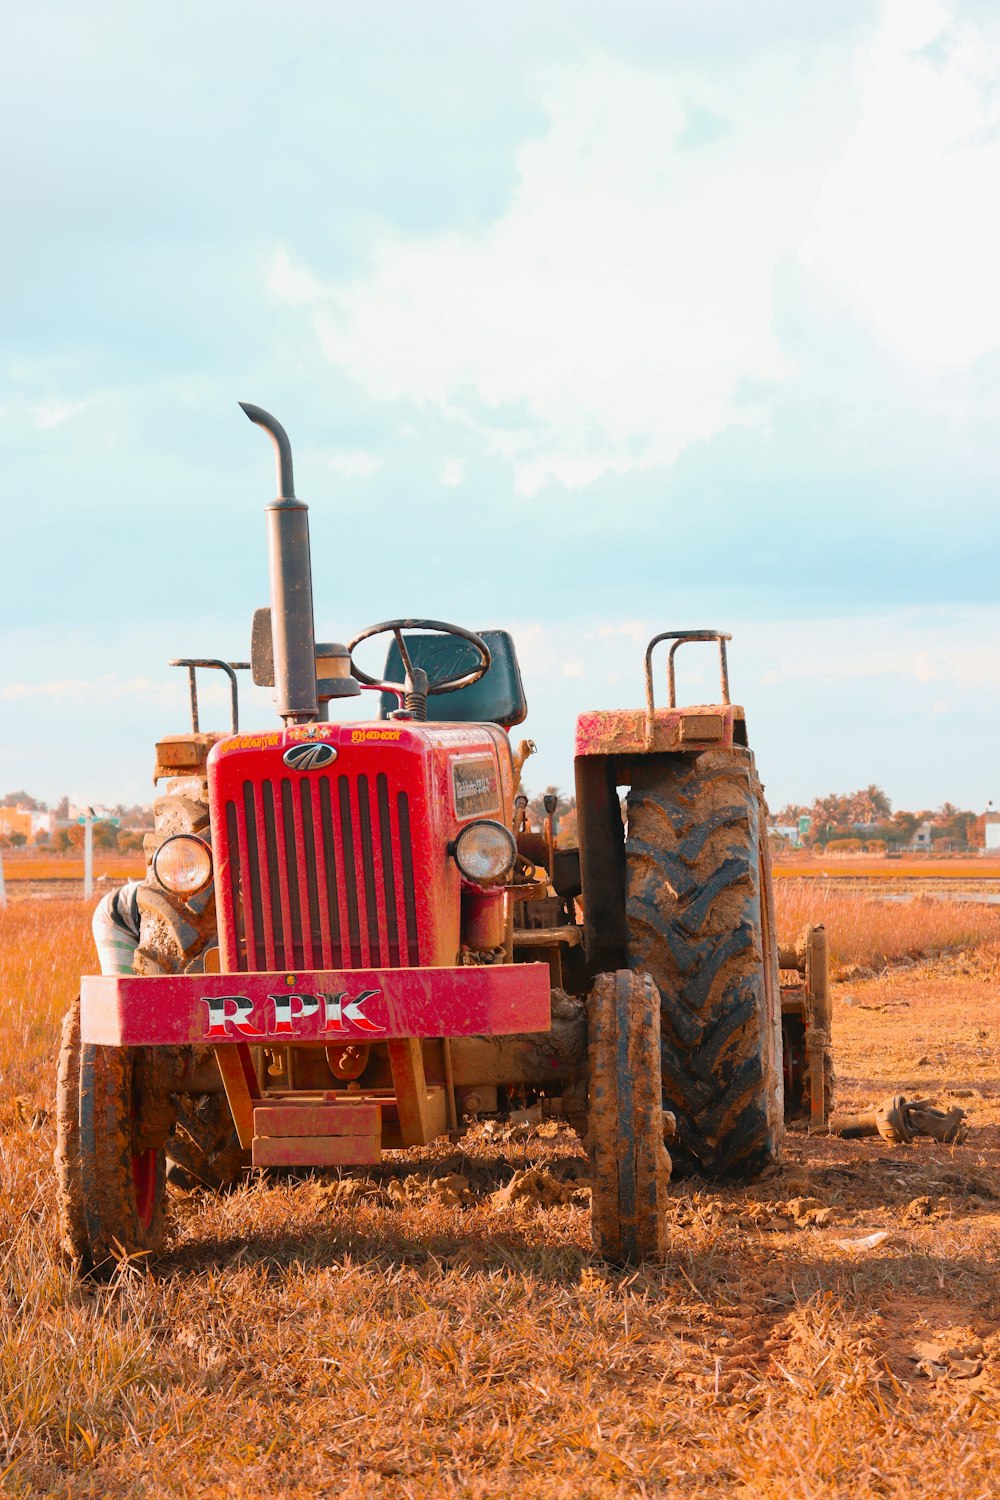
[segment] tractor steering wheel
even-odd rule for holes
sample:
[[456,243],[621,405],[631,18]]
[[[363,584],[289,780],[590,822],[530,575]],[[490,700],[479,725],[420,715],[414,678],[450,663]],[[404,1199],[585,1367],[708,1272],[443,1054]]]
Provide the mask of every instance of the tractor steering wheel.
[[[363,684],[373,687],[382,686],[382,681],[362,671],[355,663],[353,653],[361,642],[378,634],[391,632],[395,638],[406,673],[406,683],[399,685],[408,693],[433,695],[457,691],[479,680],[491,667],[491,654],[486,642],[478,635],[460,626],[430,619],[417,618],[413,619],[396,619],[379,623],[365,629],[350,642],[348,649],[351,654],[351,673]],[[407,648],[403,631],[413,629],[426,630],[458,637],[470,643],[478,653],[480,660],[472,670],[458,677],[448,677],[430,682],[422,669],[413,665]]]

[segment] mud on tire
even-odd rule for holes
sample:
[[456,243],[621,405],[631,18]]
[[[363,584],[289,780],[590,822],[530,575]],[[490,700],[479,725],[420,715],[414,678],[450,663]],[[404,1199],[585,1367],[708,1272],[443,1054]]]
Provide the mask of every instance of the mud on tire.
[[637,760],[629,793],[626,849],[628,964],[652,975],[661,996],[661,1051],[664,1104],[677,1115],[677,1135],[670,1148],[678,1172],[709,1177],[753,1177],[778,1156],[783,1130],[779,986],[764,806],[750,751],[738,749],[669,756]]
[[55,1156],[61,1248],[67,1259],[84,1271],[111,1271],[121,1255],[153,1255],[161,1249],[166,1235],[165,1202],[165,1155],[162,1147],[147,1143],[150,1125],[165,1137],[173,1110],[146,1052],[141,1049],[109,1048],[80,1043],[80,1003],[76,1000],[64,1019],[57,1086],[57,1140]]
[[57,1185],[57,1209],[63,1255],[73,1264],[89,1264],[89,1241],[83,1197],[80,1151],[79,1112],[80,1084],[80,1000],[76,999],[65,1016],[62,1024],[56,1095],[56,1138],[55,1161]]
[[[145,974],[195,972],[204,967],[204,951],[215,944],[217,933],[214,884],[188,901],[161,888],[152,874],[152,858],[161,842],[182,832],[208,838],[211,832],[207,782],[199,775],[171,778],[154,803],[154,832],[146,838],[147,886],[140,890],[141,935],[135,970]],[[241,1182],[249,1155],[241,1151],[225,1093],[180,1097],[177,1130],[167,1146],[167,1156],[177,1170],[171,1170],[170,1180],[181,1185],[223,1190]],[[209,1048],[199,1049],[201,1057],[209,1056]]]
[[587,1004],[589,1093],[587,1143],[592,1165],[592,1235],[595,1249],[608,1261],[629,1263],[661,1255],[665,1245],[665,1212],[671,1165],[665,1146],[659,1051],[659,997],[650,977],[625,970],[597,976]]
[[82,1045],[80,1059],[80,1153],[84,1208],[89,1242],[89,1266],[112,1265],[123,1250],[128,1256],[153,1256],[161,1250],[166,1236],[165,1197],[165,1153],[162,1147],[148,1146],[141,1141],[141,1111],[149,1105],[149,1091],[143,1077],[150,1054],[142,1049]]

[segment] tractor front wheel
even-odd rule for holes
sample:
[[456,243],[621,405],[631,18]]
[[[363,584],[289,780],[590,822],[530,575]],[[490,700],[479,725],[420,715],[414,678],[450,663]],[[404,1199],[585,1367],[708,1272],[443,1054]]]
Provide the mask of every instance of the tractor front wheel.
[[58,1203],[62,1244],[67,1256],[85,1272],[111,1268],[123,1257],[155,1255],[162,1249],[166,1233],[165,1196],[165,1154],[162,1142],[170,1128],[170,1104],[157,1085],[148,1052],[134,1048],[113,1048],[81,1043],[78,1001],[65,1018],[57,1089],[57,1149]]
[[587,1142],[592,1165],[592,1234],[595,1249],[608,1261],[629,1263],[660,1256],[665,1248],[665,1212],[671,1165],[664,1143],[664,1122],[672,1124],[662,1109],[659,996],[650,976],[625,970],[597,976],[588,1001],[589,1096]]
[[156,1255],[164,1244],[166,1229],[165,1206],[165,1154],[162,1144],[151,1143],[144,1121],[150,1101],[142,1088],[149,1053],[137,1048],[115,1048],[84,1043],[80,1054],[80,1147],[83,1194],[92,1264],[96,1267],[115,1258]]
[[80,1000],[76,999],[63,1019],[57,1079],[56,1114],[57,1136],[55,1158],[57,1185],[57,1207],[62,1248],[67,1258],[75,1264],[89,1266],[89,1241],[84,1203],[80,1151],[79,1101],[80,1097]]

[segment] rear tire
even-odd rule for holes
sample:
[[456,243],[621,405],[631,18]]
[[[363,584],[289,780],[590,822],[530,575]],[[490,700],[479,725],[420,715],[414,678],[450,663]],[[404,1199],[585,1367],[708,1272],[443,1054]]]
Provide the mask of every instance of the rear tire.
[[659,998],[650,977],[625,970],[597,976],[588,1001],[589,1100],[587,1142],[592,1165],[592,1233],[594,1247],[603,1258],[615,1263],[632,1263],[663,1254],[666,1236],[665,1213],[671,1166],[664,1140],[659,1037]]
[[677,1172],[712,1178],[755,1176],[779,1156],[783,1132],[779,980],[763,797],[749,750],[737,748],[637,760],[629,794],[626,851],[628,951],[629,967],[651,973],[661,996],[661,1049],[664,1104],[677,1116],[677,1137],[670,1147]]

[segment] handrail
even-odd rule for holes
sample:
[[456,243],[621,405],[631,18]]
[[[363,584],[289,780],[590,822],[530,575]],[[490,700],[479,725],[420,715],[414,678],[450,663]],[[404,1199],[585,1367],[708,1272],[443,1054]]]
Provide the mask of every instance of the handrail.
[[226,673],[230,680],[231,694],[231,711],[232,733],[237,734],[239,725],[237,670],[249,670],[251,664],[247,662],[227,662],[220,659],[178,659],[170,661],[169,665],[188,668],[190,698],[193,733],[199,733],[199,714],[196,669],[201,668],[219,669]]

